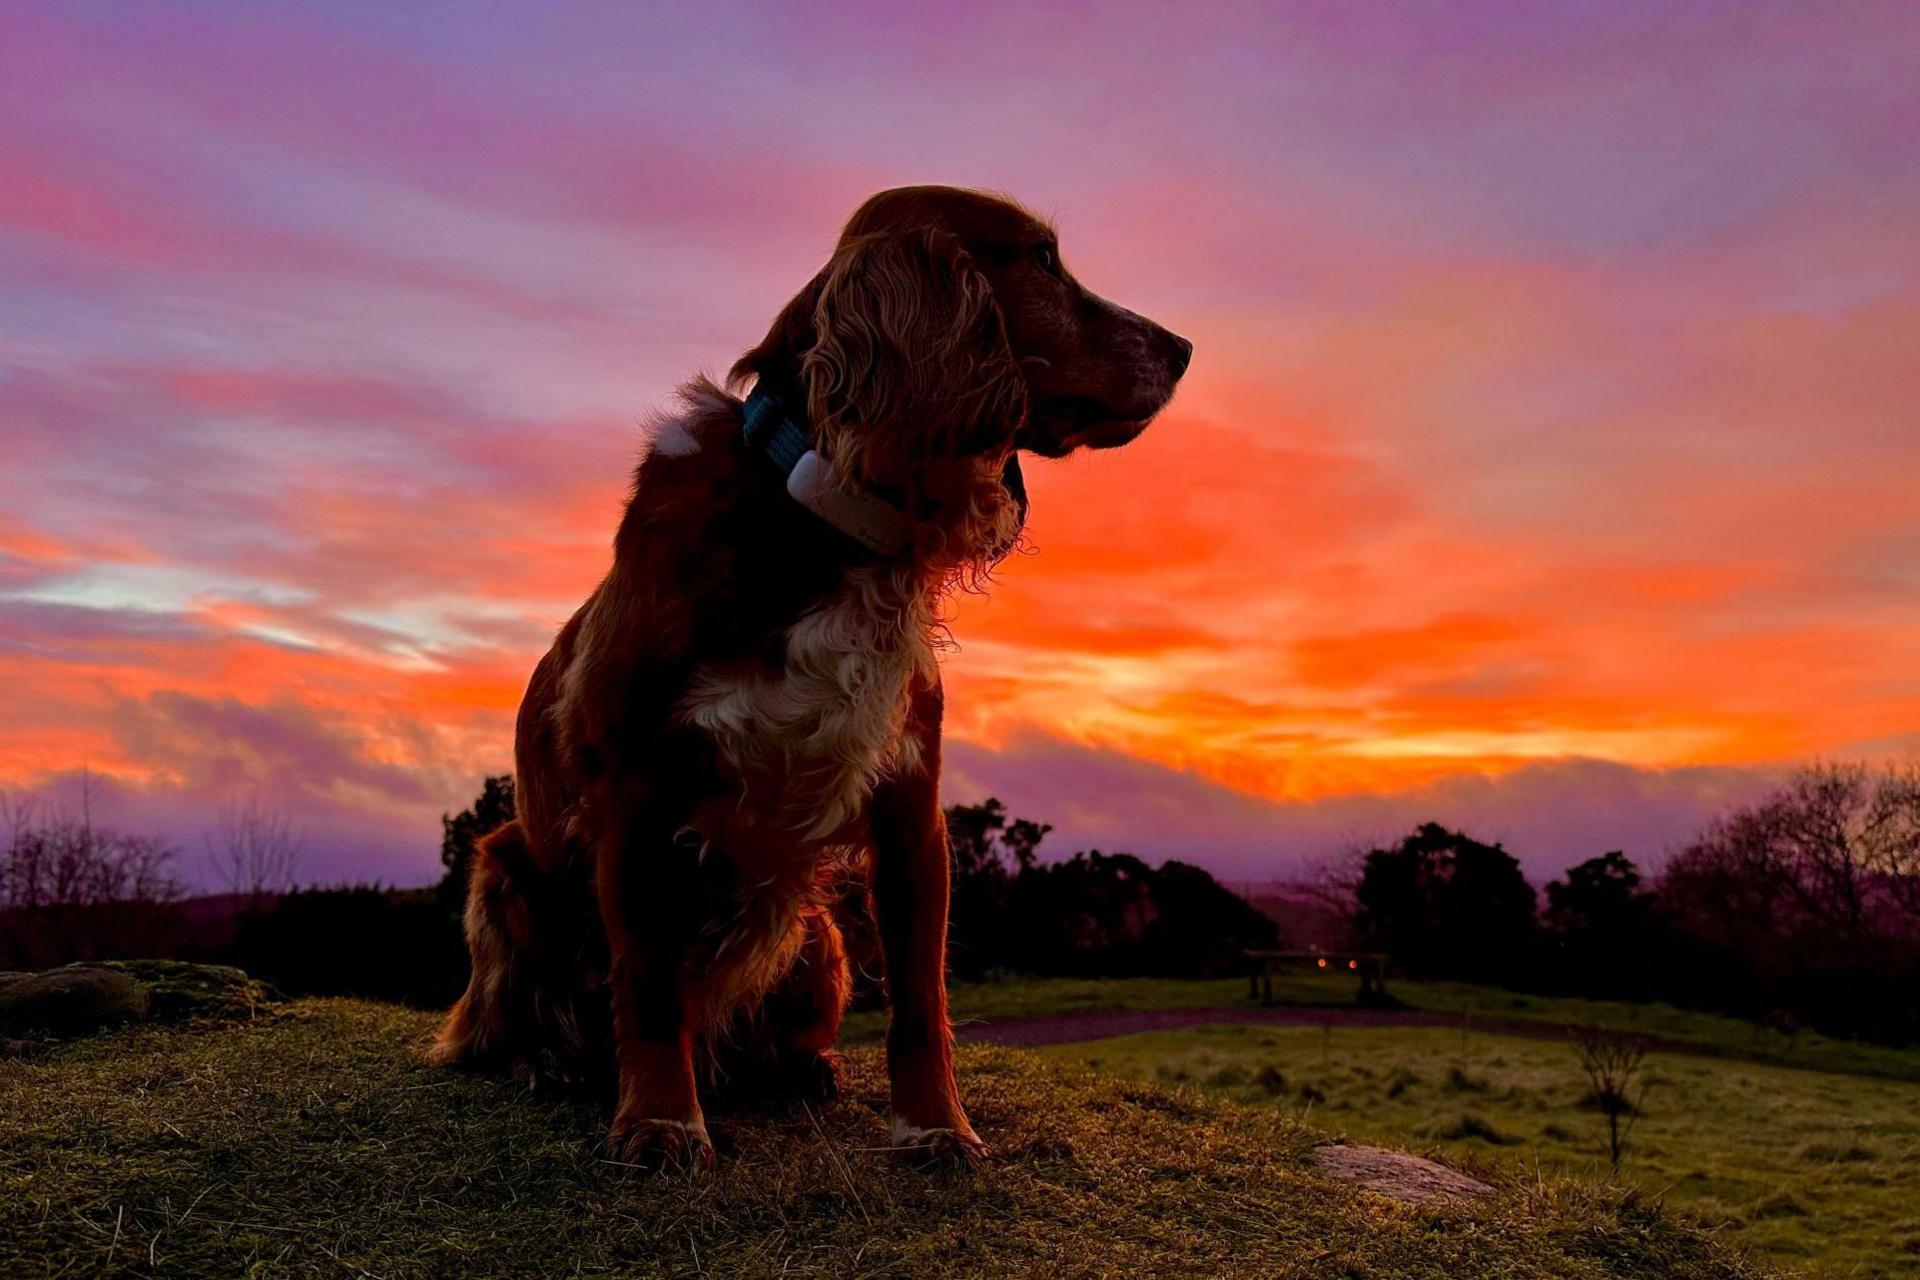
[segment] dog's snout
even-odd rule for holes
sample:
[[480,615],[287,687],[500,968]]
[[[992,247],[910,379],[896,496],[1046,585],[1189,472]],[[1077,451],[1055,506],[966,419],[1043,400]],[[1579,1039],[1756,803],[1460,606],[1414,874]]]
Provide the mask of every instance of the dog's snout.
[[1159,331],[1162,347],[1165,351],[1171,378],[1178,381],[1190,365],[1193,348],[1192,342],[1169,330],[1155,326]]
[[1182,376],[1189,366],[1193,351],[1193,344],[1188,340],[1169,331],[1168,335],[1172,346],[1171,364],[1173,377],[1177,379]]

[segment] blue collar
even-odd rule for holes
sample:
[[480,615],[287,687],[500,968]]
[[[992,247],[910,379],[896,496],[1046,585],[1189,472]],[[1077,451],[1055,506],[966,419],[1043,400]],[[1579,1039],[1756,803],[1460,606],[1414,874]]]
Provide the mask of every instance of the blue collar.
[[744,423],[743,436],[748,446],[765,454],[784,478],[791,475],[800,459],[813,448],[806,431],[764,385],[756,385],[743,404]]
[[868,550],[883,556],[897,556],[909,550],[913,540],[913,523],[905,511],[865,487],[849,488],[833,472],[828,460],[816,450],[795,416],[769,391],[758,385],[743,403],[743,437],[748,446],[764,454],[785,479],[787,491],[794,500]]

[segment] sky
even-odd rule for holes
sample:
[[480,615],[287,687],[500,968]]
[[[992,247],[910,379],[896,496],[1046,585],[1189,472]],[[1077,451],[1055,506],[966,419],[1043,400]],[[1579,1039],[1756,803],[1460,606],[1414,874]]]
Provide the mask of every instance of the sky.
[[1088,285],[1193,339],[1196,359],[1171,410],[1129,448],[1029,466],[1031,544],[987,595],[955,604],[946,792],[1055,823],[1050,845],[1194,858],[1233,880],[1270,879],[1432,817],[1508,843],[1538,879],[1612,847],[1652,862],[1800,760],[1920,748],[1920,147],[1920,6],[1904,3],[737,5],[0,3],[0,787],[60,798],[85,770],[104,821],[170,834],[190,861],[221,805],[259,794],[307,832],[307,877],[417,883],[437,873],[438,818],[511,763],[511,718],[534,660],[604,572],[641,421],[695,371],[725,369],[823,262],[844,217],[873,190],[926,180],[1005,190],[1059,222],[1064,260]]

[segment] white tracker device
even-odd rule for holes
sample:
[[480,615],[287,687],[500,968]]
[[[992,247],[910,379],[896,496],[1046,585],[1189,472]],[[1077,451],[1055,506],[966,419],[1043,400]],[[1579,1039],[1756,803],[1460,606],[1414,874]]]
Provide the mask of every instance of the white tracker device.
[[911,525],[903,511],[863,488],[850,489],[839,483],[828,460],[815,450],[804,453],[787,477],[786,488],[793,499],[878,554],[895,555],[905,550],[911,541]]

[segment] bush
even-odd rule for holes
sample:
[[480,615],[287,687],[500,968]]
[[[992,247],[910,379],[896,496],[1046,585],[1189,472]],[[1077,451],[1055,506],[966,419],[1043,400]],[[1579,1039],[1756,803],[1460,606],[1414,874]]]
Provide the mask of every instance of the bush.
[[427,1007],[444,1007],[460,995],[468,975],[467,951],[459,923],[441,907],[433,890],[384,890],[374,885],[302,890],[281,897],[271,909],[241,918],[234,946],[235,963],[292,995],[355,995]]
[[1000,969],[1050,976],[1111,977],[1138,976],[1205,977],[1244,973],[1244,949],[1274,946],[1279,932],[1274,922],[1200,868],[1172,859],[1155,868],[1131,854],[1087,851],[1053,863],[1040,863],[1036,849],[1051,827],[1009,817],[998,800],[952,807],[947,812],[953,879],[950,962],[956,974],[972,979]]

